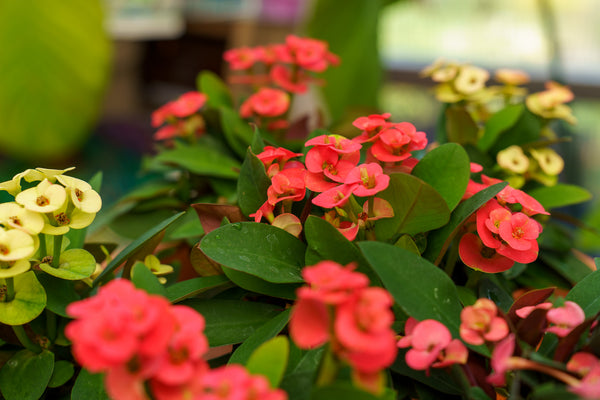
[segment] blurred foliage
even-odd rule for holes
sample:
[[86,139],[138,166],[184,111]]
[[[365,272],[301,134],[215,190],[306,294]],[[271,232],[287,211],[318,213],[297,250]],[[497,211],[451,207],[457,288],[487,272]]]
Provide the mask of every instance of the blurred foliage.
[[0,148],[12,157],[41,163],[64,158],[74,151],[87,139],[91,127],[98,115],[102,94],[107,82],[111,55],[110,41],[104,30],[101,0],[80,1],[76,0],[65,0],[60,2],[0,1],[0,41],[2,48],[0,52],[0,118],[3,124],[0,140]]

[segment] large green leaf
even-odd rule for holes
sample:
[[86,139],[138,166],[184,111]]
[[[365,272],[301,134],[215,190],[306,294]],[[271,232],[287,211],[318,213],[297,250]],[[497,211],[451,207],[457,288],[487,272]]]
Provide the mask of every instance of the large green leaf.
[[576,284],[587,276],[592,272],[588,265],[583,262],[571,252],[562,254],[558,254],[549,250],[540,252],[539,257],[540,260],[546,263],[559,274],[569,281],[572,284]]
[[191,299],[181,303],[193,308],[197,311],[202,314],[206,321],[205,334],[211,347],[229,344],[241,343],[253,334],[257,328],[263,325],[281,311],[281,308],[269,304],[246,301],[230,300],[215,300],[217,299],[205,300]]
[[331,0],[320,0],[314,2],[306,31],[307,36],[327,41],[332,51],[340,57],[342,63],[337,67],[333,67],[321,75],[327,83],[323,89],[333,120],[339,120],[348,108],[360,106],[376,109],[378,102],[378,91],[382,81],[382,69],[377,45],[379,13],[383,3],[379,0],[346,0],[341,8],[339,1]]
[[252,142],[254,134],[252,127],[244,120],[239,116],[238,112],[230,108],[224,107],[220,107],[220,120],[224,136],[228,143],[238,156],[244,157],[248,148]]
[[429,233],[427,240],[427,247],[423,255],[428,260],[438,265],[443,255],[448,248],[452,240],[458,232],[463,223],[476,211],[505,187],[508,183],[502,182],[489,187],[475,194],[460,204],[456,208],[452,213],[449,222],[444,227]]
[[185,212],[181,212],[170,217],[159,223],[147,231],[131,243],[116,256],[107,266],[98,277],[94,280],[93,285],[95,286],[107,279],[109,275],[129,257],[144,248],[147,242],[152,241],[157,236],[163,234],[165,229],[183,215],[185,214]]
[[278,283],[288,283],[303,282],[300,271],[304,264],[305,245],[294,236],[279,228],[270,225],[251,222],[241,222],[226,225],[215,230],[206,235],[200,243],[200,249],[209,257],[219,263],[230,268],[256,276],[269,282]]
[[273,388],[278,387],[280,383],[287,366],[289,355],[289,341],[286,336],[277,336],[262,344],[255,350],[247,361],[246,366],[247,370],[251,373],[265,375]]
[[104,374],[93,374],[82,368],[76,380],[72,389],[71,396],[71,400],[110,400],[104,388]]
[[380,282],[377,276],[372,270],[355,244],[349,241],[333,226],[328,222],[316,216],[309,216],[304,225],[304,232],[307,245],[307,249],[305,259],[307,265],[313,265],[322,260],[331,260],[343,265],[354,263],[358,266],[357,271],[366,274],[374,285]]
[[446,132],[448,141],[458,143],[462,145],[469,144],[475,144],[477,141],[478,131],[478,127],[477,125],[469,113],[464,107],[453,104],[446,108],[445,113]]
[[43,286],[46,292],[47,298],[46,308],[54,313],[67,318],[66,307],[73,302],[82,299],[75,289],[76,282],[62,279],[46,274],[39,274],[37,277],[39,281]]
[[533,189],[528,193],[542,204],[546,210],[581,203],[589,200],[592,198],[592,194],[587,190],[581,187],[574,185],[560,183],[549,187],[541,187]]
[[163,285],[159,281],[158,279],[146,265],[142,262],[138,261],[133,266],[131,273],[131,280],[134,285],[138,288],[143,290],[150,294],[160,295],[166,297],[167,293]]
[[486,151],[490,149],[500,135],[514,125],[518,120],[525,108],[523,104],[514,104],[507,106],[491,116],[489,120],[486,122],[483,136],[478,140],[477,145],[481,150]]
[[287,324],[290,316],[291,308],[288,309],[279,314],[259,328],[233,352],[228,362],[229,364],[234,363],[245,364],[248,360],[253,352],[255,350],[262,344],[268,340],[276,336]]
[[565,298],[565,300],[569,300],[574,302],[581,306],[587,318],[589,318],[600,312],[600,294],[599,290],[600,286],[600,271],[596,270],[584,278],[571,289]]
[[74,366],[71,362],[64,360],[60,360],[55,362],[53,372],[50,380],[47,387],[58,387],[64,385],[74,374]]
[[19,1],[0,1],[0,40],[2,47],[0,58],[0,115],[4,131],[0,136],[0,147],[4,152],[39,163],[43,160],[57,159],[64,160],[67,154],[75,151],[87,138],[99,113],[103,92],[107,81],[110,64],[110,42],[105,32],[101,0],[82,1],[67,0],[54,3]]
[[212,276],[201,277],[190,279],[176,283],[166,288],[166,298],[172,303],[176,303],[191,297],[193,297],[210,289],[230,283],[229,279],[224,275],[216,275]]
[[40,269],[49,274],[62,279],[69,280],[80,280],[90,277],[95,270],[96,266],[96,261],[92,254],[82,249],[70,249],[61,253],[59,259],[59,265],[56,269],[47,263],[43,263],[39,264]]
[[238,177],[240,166],[238,161],[210,146],[200,143],[193,145],[179,144],[176,142],[175,148],[162,151],[154,158],[154,163],[164,163],[170,165],[174,165],[192,172],[196,174],[224,178],[234,179]]
[[395,213],[394,217],[381,219],[375,222],[375,230],[377,239],[387,241],[396,241],[403,233],[414,234],[427,231],[441,227],[449,221],[450,213],[446,202],[433,187],[415,176],[400,173],[390,175],[390,182],[388,188],[376,196],[386,200],[390,203]]
[[15,296],[11,302],[0,302],[0,322],[9,325],[22,325],[29,322],[38,316],[44,309],[46,305],[46,294],[43,287],[37,279],[34,271],[28,271],[13,278]]
[[533,114],[529,110],[524,109],[515,123],[498,137],[496,141],[490,149],[493,154],[512,145],[520,145],[533,142],[539,139],[541,128],[541,123],[540,118]]
[[197,86],[198,90],[206,94],[208,98],[206,106],[211,107],[215,107],[225,106],[231,108],[233,107],[233,102],[230,91],[226,85],[221,79],[220,77],[213,72],[209,71],[201,71],[197,78]]
[[0,370],[0,391],[6,400],[38,400],[44,392],[51,378],[54,367],[54,355],[52,352],[45,350],[38,355],[26,349],[18,352],[6,362]]
[[266,295],[278,298],[293,300],[296,298],[296,289],[302,285],[299,283],[272,283],[251,274],[225,267],[221,267],[226,276],[236,285],[244,289],[252,292]]
[[237,190],[239,206],[243,213],[247,216],[257,211],[267,199],[267,190],[271,183],[265,171],[264,165],[249,148],[242,165],[238,182]]
[[[289,394],[289,400],[308,400],[310,396],[310,392],[313,385],[319,364],[321,360],[324,348],[322,347],[315,349],[300,353],[301,357],[294,366],[291,355],[288,370],[280,386],[284,390]],[[291,350],[296,347],[291,346]]]
[[377,272],[385,287],[394,298],[397,304],[409,315],[419,320],[434,319],[444,323],[449,329],[454,337],[459,337],[460,313],[462,309],[456,288],[452,280],[440,269],[423,258],[407,250],[399,248],[389,244],[377,242],[360,242],[358,245],[373,269]]
[[440,193],[445,200],[450,210],[454,209],[460,201],[466,190],[470,177],[470,167],[469,158],[463,147],[455,143],[447,143],[436,148],[424,156],[414,168],[412,174],[429,184]]

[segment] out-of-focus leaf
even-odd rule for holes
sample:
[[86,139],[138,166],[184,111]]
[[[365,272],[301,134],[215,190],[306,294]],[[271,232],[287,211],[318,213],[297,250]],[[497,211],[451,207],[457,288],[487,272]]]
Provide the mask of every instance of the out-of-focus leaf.
[[549,297],[551,296],[555,289],[556,288],[546,288],[542,289],[538,289],[529,291],[520,296],[511,306],[507,313],[507,317],[515,324],[521,319],[516,315],[516,311],[523,307],[529,306],[533,306],[541,303]]
[[559,274],[573,284],[577,283],[590,274],[592,271],[587,265],[575,256],[571,251],[564,254],[555,254],[550,251],[546,251],[544,252],[540,252],[539,258],[546,263]]
[[26,349],[18,352],[0,369],[0,390],[3,396],[7,400],[37,400],[41,398],[51,378],[54,367],[54,354],[46,349],[38,355]]
[[294,283],[303,281],[300,271],[304,264],[305,245],[299,239],[279,228],[270,225],[251,222],[239,222],[225,225],[213,231],[204,237],[200,243],[200,249],[209,257],[219,263],[230,268],[256,276],[269,282],[278,283]]
[[47,387],[58,387],[63,385],[73,376],[74,372],[74,365],[70,361],[60,360],[55,362],[53,372],[50,380]]
[[446,125],[446,132],[448,141],[458,143],[462,145],[467,144],[476,144],[478,132],[478,128],[470,114],[466,111],[464,107],[453,105],[445,109]]
[[225,83],[214,72],[208,71],[201,71],[196,80],[198,91],[199,91],[207,95],[208,98],[205,106],[215,108],[223,106],[231,108],[233,107],[233,102],[230,91]]
[[460,386],[450,378],[450,376],[447,372],[436,369],[431,369],[429,375],[426,375],[425,371],[418,371],[411,368],[406,365],[405,360],[406,349],[400,349],[399,354],[394,364],[390,367],[393,371],[416,380],[436,389],[441,392],[456,395],[461,393]]
[[[320,76],[328,83],[323,89],[330,112],[334,121],[339,120],[350,107],[365,106],[375,109],[378,103],[378,91],[382,81],[382,69],[377,44],[379,14],[381,7],[381,1],[346,0],[342,8],[337,1],[329,0],[318,0],[312,6],[312,14],[309,18],[306,33],[309,37],[324,40],[329,43],[331,51],[339,56],[341,60],[340,66],[332,67]],[[360,82],[360,84],[349,84],[349,82]],[[352,25],[352,29],[347,28]]]
[[450,210],[455,208],[464,194],[470,178],[470,167],[469,158],[463,147],[455,143],[446,143],[434,149],[425,155],[413,169],[412,174],[432,186],[445,200]]
[[516,123],[502,133],[491,147],[490,151],[494,154],[512,145],[520,145],[533,142],[539,139],[541,128],[541,122],[539,118],[528,110],[524,109],[521,113]]
[[137,261],[133,266],[131,273],[131,280],[137,288],[141,289],[145,291],[150,294],[160,295],[166,297],[167,294],[165,289],[158,279],[144,263]]
[[230,344],[241,343],[253,334],[259,327],[263,325],[281,311],[279,307],[268,304],[247,301],[227,300],[219,300],[215,299],[207,300],[190,299],[181,303],[193,308],[197,311],[202,314],[206,322],[205,333],[211,347]]
[[46,308],[54,313],[67,318],[66,307],[72,302],[80,300],[81,298],[75,289],[75,285],[77,282],[65,280],[46,274],[39,274],[37,278],[44,288],[47,296],[47,301]]
[[599,290],[600,286],[600,271],[596,270],[585,277],[570,290],[565,299],[577,303],[583,310],[587,318],[590,318],[600,312],[600,294]]
[[110,400],[104,388],[104,374],[93,374],[82,368],[74,384],[71,394],[71,400]]
[[252,127],[244,120],[239,116],[238,112],[230,108],[220,107],[221,125],[226,140],[237,155],[241,158],[245,155],[247,150],[252,142],[254,135]]
[[40,164],[44,160],[63,160],[85,142],[90,133],[98,115],[110,67],[111,46],[105,30],[101,1],[93,0],[82,2],[74,0],[66,0],[55,3],[32,3],[24,1],[5,1],[0,3],[0,40],[2,47],[0,54],[0,117],[2,121],[4,134],[0,134],[0,148],[8,154]]
[[411,175],[399,173],[390,175],[390,182],[388,188],[381,192],[376,196],[389,202],[393,209],[395,214],[392,218],[386,218],[375,221],[376,239],[386,241],[390,240],[395,241],[404,233],[413,234],[424,232],[441,227],[448,222],[450,215],[448,207],[445,201],[435,189],[420,179]]
[[236,179],[239,174],[240,165],[238,161],[222,153],[211,147],[206,146],[201,143],[194,145],[176,144],[173,149],[168,149],[161,152],[154,158],[154,162],[177,166],[181,168],[186,169],[196,174],[223,178]]
[[505,107],[491,116],[489,120],[486,122],[483,136],[478,140],[477,145],[481,150],[485,151],[489,150],[501,134],[515,124],[518,120],[525,107],[523,104],[512,104]]
[[549,187],[541,187],[533,189],[528,193],[542,204],[546,210],[586,202],[592,198],[592,194],[587,190],[581,187],[574,185],[560,183]]
[[313,392],[311,396],[311,400],[379,400],[381,398],[358,388],[348,383],[339,382],[324,386],[317,387]]
[[286,336],[276,336],[259,346],[250,356],[246,363],[247,370],[252,374],[261,374],[267,378],[273,388],[278,387],[287,366],[289,355],[289,341]]
[[208,290],[223,285],[228,284],[230,281],[225,275],[216,275],[214,276],[206,276],[190,279],[176,283],[166,288],[166,298],[172,303],[176,303],[195,296]]
[[240,209],[242,210],[243,214],[247,216],[257,211],[267,199],[267,190],[271,183],[266,173],[263,163],[249,150],[248,150],[240,171],[237,190]]

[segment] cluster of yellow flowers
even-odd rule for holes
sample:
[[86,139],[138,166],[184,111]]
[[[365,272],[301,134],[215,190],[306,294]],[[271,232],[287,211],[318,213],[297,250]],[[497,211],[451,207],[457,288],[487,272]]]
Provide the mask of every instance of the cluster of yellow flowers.
[[497,153],[497,163],[508,175],[506,179],[512,187],[519,188],[523,186],[529,179],[535,180],[547,186],[551,186],[557,183],[558,176],[562,171],[564,167],[564,160],[552,149],[547,147],[543,148],[529,148],[525,150],[519,146],[513,145]]
[[[14,201],[0,204],[0,278],[14,277],[30,269],[29,259],[35,255],[40,246],[40,234],[55,235],[63,235],[71,229],[83,229],[91,224],[102,205],[101,197],[87,182],[63,174],[75,168],[61,170],[38,168],[21,172],[8,181],[0,183],[0,190],[6,191],[14,197]],[[38,184],[23,190],[21,184],[23,180],[27,182],[39,182]]]

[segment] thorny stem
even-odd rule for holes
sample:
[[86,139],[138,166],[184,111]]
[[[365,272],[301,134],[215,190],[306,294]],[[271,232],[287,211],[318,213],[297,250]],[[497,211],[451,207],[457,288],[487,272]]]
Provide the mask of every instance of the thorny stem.
[[6,302],[10,302],[14,299],[15,295],[14,286],[14,282],[13,277],[9,277],[4,279],[6,287],[5,303]]
[[40,259],[42,259],[48,255],[47,252],[46,239],[46,235],[42,233],[41,233],[38,235],[40,244],[39,245],[39,251]]
[[30,340],[24,329],[23,325],[16,325],[11,327],[12,328],[20,343],[27,349],[37,354],[42,353],[42,348],[38,345]]

